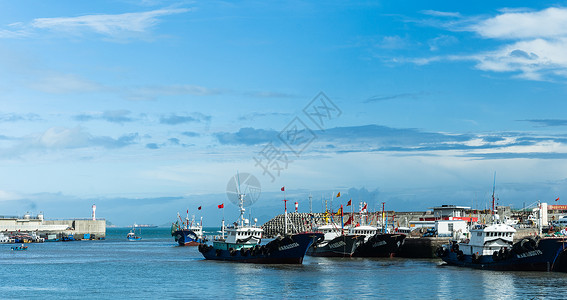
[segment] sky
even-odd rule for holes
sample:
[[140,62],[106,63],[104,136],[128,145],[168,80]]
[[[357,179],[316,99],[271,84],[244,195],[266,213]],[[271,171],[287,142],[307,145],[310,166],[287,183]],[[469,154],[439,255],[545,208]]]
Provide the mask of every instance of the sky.
[[3,1],[0,10],[0,215],[44,214],[47,219],[90,218],[92,204],[97,205],[97,216],[120,226],[143,223],[161,225],[176,221],[177,213],[194,215],[210,226],[237,219],[236,187],[246,193],[246,214],[262,223],[283,212],[283,197],[299,204],[299,212],[323,211],[325,203],[335,211],[351,199],[356,203],[367,202],[371,210],[387,209],[397,211],[421,211],[444,204],[489,208],[493,187],[499,204],[521,209],[538,201],[559,204],[567,200],[567,1],[481,1],[465,4],[442,1],[179,1],[31,1]]

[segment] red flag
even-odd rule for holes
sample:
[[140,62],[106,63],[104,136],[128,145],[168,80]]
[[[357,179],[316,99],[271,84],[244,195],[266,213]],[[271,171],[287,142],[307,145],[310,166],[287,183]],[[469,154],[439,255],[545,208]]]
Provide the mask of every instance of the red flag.
[[218,206],[219,209],[224,208],[224,203],[219,205]]
[[362,211],[366,210],[367,208],[367,203],[365,203],[364,208],[363,206]]
[[351,215],[350,215],[348,220],[344,223],[344,226],[351,224],[353,220],[353,216]]
[[555,201],[559,201],[560,200],[559,196],[556,200],[555,198]]
[[340,193],[339,191],[336,197],[340,197]]
[[198,210],[201,210],[202,207],[200,206],[199,205]]
[[285,191],[285,186],[281,188],[281,191]]
[[187,210],[187,215],[188,213],[188,208]]
[[353,199],[350,199],[347,204],[347,206],[350,206],[352,204],[351,201]]

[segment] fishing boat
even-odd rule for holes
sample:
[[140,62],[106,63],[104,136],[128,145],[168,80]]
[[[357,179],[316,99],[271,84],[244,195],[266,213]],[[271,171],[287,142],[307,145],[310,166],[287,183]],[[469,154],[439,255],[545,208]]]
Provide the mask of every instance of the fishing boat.
[[[198,248],[206,260],[220,260],[246,263],[269,264],[302,264],[306,252],[310,245],[315,241],[323,238],[323,233],[314,233],[284,234],[284,236],[279,236],[265,245],[261,245],[263,230],[255,225],[251,225],[249,221],[244,218],[244,195],[238,191],[240,214],[239,221],[230,227],[226,228],[227,238],[214,240],[212,245],[200,244]],[[223,220],[222,228],[224,237],[225,226]],[[287,221],[287,208],[285,211]]]
[[[202,219],[200,223],[195,222],[195,218],[194,215],[190,223],[187,215],[185,222],[181,219],[178,212],[179,220],[172,224],[171,230],[171,234],[174,238],[177,243],[181,246],[197,246],[202,243],[206,241],[203,234]],[[180,219],[181,225],[179,222]]]
[[314,230],[324,234],[324,238],[317,243],[315,243],[307,250],[307,255],[311,256],[328,257],[351,257],[357,248],[364,240],[364,236],[358,235],[345,234],[345,229],[334,224],[327,224],[316,227]]
[[[439,247],[436,251],[437,256],[450,265],[482,269],[508,271],[556,271],[567,272],[567,238],[563,236],[557,237],[545,237],[525,238],[515,243],[513,238],[516,230],[509,225],[497,222],[495,215],[495,198],[493,185],[492,204],[492,225],[477,225],[470,230],[471,238],[462,242],[455,242]],[[541,214],[541,205],[538,212]],[[541,215],[537,218],[541,221]]]
[[11,250],[14,251],[24,251],[28,249],[28,247],[23,245],[23,244],[20,246],[15,246],[11,247]]
[[567,239],[563,237],[525,238],[513,244],[513,238],[516,231],[513,227],[505,224],[493,224],[488,226],[478,226],[470,231],[471,235],[470,241],[456,242],[440,247],[436,252],[437,256],[450,265],[482,269],[509,271],[567,271]]
[[135,226],[133,226],[129,233],[127,235],[127,239],[130,241],[138,241],[142,239],[142,237],[136,234]]
[[398,233],[390,233],[386,232],[386,224],[384,221],[384,205],[382,211],[382,224],[379,228],[378,226],[365,225],[367,204],[365,203],[363,207],[360,210],[359,226],[354,226],[349,229],[349,234],[354,235],[363,236],[363,242],[357,247],[353,257],[393,257],[399,250],[405,241],[406,235],[400,232]]

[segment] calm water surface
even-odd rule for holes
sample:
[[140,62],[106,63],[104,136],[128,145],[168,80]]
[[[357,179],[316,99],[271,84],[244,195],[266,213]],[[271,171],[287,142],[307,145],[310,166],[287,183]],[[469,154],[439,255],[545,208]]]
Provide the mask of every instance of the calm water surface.
[[567,299],[567,274],[559,273],[480,271],[442,265],[439,259],[339,259],[306,257],[302,265],[260,265],[205,261],[195,247],[178,247],[169,233],[168,228],[142,230],[143,240],[135,242],[126,241],[127,229],[108,229],[106,241],[85,241],[30,244],[28,251],[10,252],[11,245],[0,245],[0,299],[50,298],[65,299],[91,298],[95,299],[222,298],[290,298],[325,297],[333,299],[383,298],[406,299]]

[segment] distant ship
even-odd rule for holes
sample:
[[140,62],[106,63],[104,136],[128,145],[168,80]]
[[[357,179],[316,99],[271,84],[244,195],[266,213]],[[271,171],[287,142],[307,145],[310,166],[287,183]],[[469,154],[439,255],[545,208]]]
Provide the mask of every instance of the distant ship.
[[134,224],[134,227],[137,228],[155,228],[159,227],[157,225],[149,224]]
[[[301,264],[308,248],[315,241],[323,238],[323,233],[303,233],[280,236],[265,245],[261,245],[261,241],[263,230],[255,225],[251,226],[249,220],[244,220],[244,194],[239,193],[240,220],[233,226],[226,229],[228,235],[226,240],[222,239],[215,240],[212,245],[203,244],[199,245],[199,250],[207,260],[220,260],[247,263],[270,264]],[[225,229],[223,220],[223,230]]]
[[[190,223],[187,215],[185,222],[180,218],[178,213],[179,220],[174,223],[172,225],[171,230],[171,234],[174,238],[177,243],[181,246],[196,246],[206,241],[203,235],[202,224],[202,218],[200,224],[196,223],[194,217],[194,215]],[[178,221],[181,220],[181,225]]]

